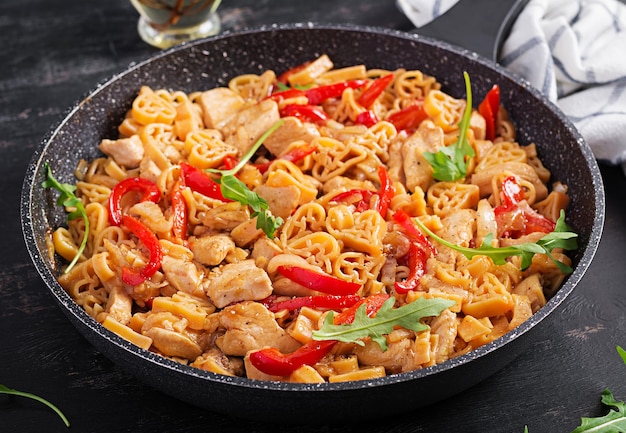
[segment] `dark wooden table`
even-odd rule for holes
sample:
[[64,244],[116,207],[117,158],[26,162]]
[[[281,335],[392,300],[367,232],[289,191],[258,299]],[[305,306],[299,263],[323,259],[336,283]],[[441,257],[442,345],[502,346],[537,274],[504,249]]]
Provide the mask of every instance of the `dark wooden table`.
[[[501,372],[464,393],[422,410],[409,410],[405,416],[388,419],[380,408],[364,408],[368,419],[352,420],[345,426],[299,427],[261,424],[232,419],[185,404],[141,384],[99,353],[77,332],[54,303],[30,261],[21,235],[19,200],[23,177],[32,152],[50,126],[60,120],[66,108],[105,78],[157,52],[142,42],[136,32],[137,15],[128,0],[2,0],[0,8],[0,204],[2,211],[0,230],[2,236],[0,268],[0,383],[43,396],[58,405],[70,419],[72,432],[293,432],[444,432],[522,432],[527,424],[531,432],[569,432],[578,425],[582,416],[601,416],[607,411],[600,403],[601,391],[608,386],[619,401],[626,398],[626,367],[615,352],[616,345],[626,345],[626,298],[623,291],[626,278],[626,214],[622,212],[626,188],[626,179],[618,167],[602,166],[608,201],[605,234],[591,268],[575,292],[560,309],[547,334]],[[407,30],[412,27],[391,0],[317,0],[309,3],[290,0],[226,0],[220,10],[224,28],[233,30],[262,24],[311,21],[340,23],[346,22]],[[56,414],[35,402],[0,395],[0,432],[67,432]]]

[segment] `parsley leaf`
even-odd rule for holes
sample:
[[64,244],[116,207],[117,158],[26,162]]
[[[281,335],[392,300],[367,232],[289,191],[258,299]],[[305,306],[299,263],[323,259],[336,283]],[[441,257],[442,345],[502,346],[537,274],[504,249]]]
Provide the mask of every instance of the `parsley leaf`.
[[397,325],[418,332],[426,330],[428,326],[419,320],[425,317],[438,316],[445,309],[455,304],[453,300],[441,299],[427,299],[423,297],[401,307],[394,309],[395,298],[391,297],[384,303],[374,317],[368,317],[365,304],[358,308],[353,322],[349,324],[334,325],[334,312],[330,311],[326,317],[320,329],[313,332],[313,339],[318,340],[335,340],[350,343],[355,343],[362,346],[366,344],[360,339],[371,337],[383,350],[387,350],[387,343],[384,334],[390,333]]
[[47,400],[34,394],[24,392],[9,388],[7,386],[0,384],[0,394],[14,395],[17,396],[29,398],[37,401],[47,406],[60,416],[63,421],[67,428],[71,427],[69,421],[67,418],[56,406]]
[[551,251],[555,248],[561,248],[565,250],[573,250],[577,248],[577,234],[572,232],[570,227],[564,221],[565,217],[562,209],[553,232],[547,234],[535,243],[526,243],[499,248],[491,246],[492,234],[487,235],[482,245],[478,248],[472,248],[462,247],[449,242],[435,234],[416,218],[414,220],[419,227],[427,234],[441,244],[460,252],[468,259],[478,255],[484,255],[490,257],[496,265],[501,265],[506,263],[506,259],[512,256],[519,256],[522,258],[521,269],[525,270],[531,265],[534,254],[546,254],[558,267],[563,273],[570,273],[573,271],[570,266],[557,260],[552,256]]
[[464,71],[464,75],[466,90],[466,106],[459,127],[459,135],[456,142],[452,145],[441,148],[437,153],[427,152],[423,153],[424,158],[429,162],[433,169],[433,176],[436,180],[445,181],[453,181],[463,178],[467,175],[467,170],[469,163],[469,159],[475,155],[474,149],[472,148],[467,139],[467,132],[469,128],[472,112],[472,94],[469,74]]
[[87,243],[90,227],[89,220],[87,216],[85,208],[82,202],[74,193],[76,186],[71,184],[61,183],[53,176],[52,171],[47,161],[44,165],[46,173],[46,180],[42,183],[42,187],[55,189],[61,193],[56,202],[58,206],[63,206],[66,208],[73,208],[75,209],[67,214],[67,220],[70,221],[75,219],[82,218],[84,222],[84,235],[80,246],[75,256],[64,272],[67,273],[72,269],[79,259],[83,252]]
[[244,183],[235,177],[235,174],[250,160],[266,139],[285,122],[281,119],[272,125],[255,143],[233,168],[229,170],[208,169],[209,172],[222,174],[221,179],[218,180],[222,194],[226,198],[236,201],[244,205],[248,205],[253,210],[251,217],[257,217],[256,227],[263,230],[270,239],[274,238],[275,232],[283,223],[282,218],[273,216],[266,201],[248,188]]

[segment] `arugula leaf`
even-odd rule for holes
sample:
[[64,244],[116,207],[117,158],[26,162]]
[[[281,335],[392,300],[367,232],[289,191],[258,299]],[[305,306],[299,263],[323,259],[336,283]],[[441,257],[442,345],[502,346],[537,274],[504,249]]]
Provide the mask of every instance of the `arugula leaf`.
[[330,311],[326,317],[320,329],[313,332],[313,339],[318,340],[333,340],[364,345],[363,338],[370,337],[384,350],[388,349],[384,334],[390,333],[397,325],[418,332],[425,330],[429,327],[419,321],[424,317],[437,316],[448,307],[454,305],[454,301],[443,299],[433,299],[419,298],[415,301],[398,308],[394,309],[395,298],[391,297],[385,302],[374,317],[368,317],[365,304],[358,308],[353,322],[349,324],[334,325],[334,312]]
[[616,348],[623,362],[626,364],[626,351],[620,346],[616,346]]
[[273,216],[269,210],[266,200],[262,198],[252,191],[240,180],[233,175],[226,175],[221,178],[220,183],[221,191],[224,197],[245,204],[249,205],[253,212],[251,214],[252,218],[257,217],[257,228],[261,228],[271,240],[274,238],[275,231],[281,226],[283,222],[282,218]]
[[553,232],[547,234],[535,243],[526,243],[504,247],[495,247],[491,246],[492,234],[487,235],[482,245],[478,248],[472,248],[462,247],[449,242],[435,234],[416,218],[414,220],[419,227],[427,234],[441,244],[460,252],[468,259],[478,255],[484,255],[490,257],[496,265],[505,265],[507,257],[516,256],[522,257],[521,269],[525,270],[531,265],[534,254],[546,254],[557,266],[563,273],[570,273],[573,271],[571,267],[564,263],[557,260],[552,256],[551,251],[555,248],[561,248],[565,250],[573,250],[577,248],[577,234],[572,232],[570,227],[564,221],[565,215],[562,209]]
[[74,193],[77,186],[65,183],[61,183],[53,176],[52,171],[47,161],[44,165],[46,173],[46,180],[42,183],[42,187],[55,189],[61,193],[56,202],[57,206],[63,206],[66,208],[76,208],[67,214],[67,221],[82,218],[84,222],[84,235],[80,246],[75,256],[64,272],[67,273],[72,269],[79,259],[83,252],[87,243],[90,227],[89,220],[82,202]]
[[622,401],[617,402],[611,392],[607,389],[605,389],[602,394],[601,402],[605,405],[612,407],[606,416],[595,418],[591,418],[583,417],[581,420],[581,425],[571,432],[572,433],[597,432],[610,433],[615,433],[626,432],[626,404]]
[[256,227],[263,230],[270,239],[274,238],[275,232],[283,223],[282,218],[273,216],[266,201],[248,188],[244,183],[235,177],[235,174],[250,160],[266,139],[285,122],[281,119],[272,125],[255,143],[249,150],[232,169],[228,170],[208,169],[210,173],[218,173],[222,175],[218,181],[220,184],[220,189],[224,197],[238,202],[244,205],[248,205],[253,210],[251,217],[257,217]]
[[37,401],[47,406],[60,416],[63,421],[67,428],[71,427],[69,421],[67,418],[56,406],[47,400],[34,394],[24,392],[9,388],[1,383],[0,386],[0,394],[14,395],[17,396],[29,398]]
[[436,180],[445,181],[453,181],[463,178],[467,175],[467,170],[469,163],[469,159],[475,155],[474,150],[467,140],[467,132],[469,128],[472,112],[472,94],[469,74],[464,71],[464,75],[466,90],[466,106],[459,127],[459,135],[455,144],[441,148],[437,153],[428,152],[424,152],[423,155],[433,168],[433,176]]

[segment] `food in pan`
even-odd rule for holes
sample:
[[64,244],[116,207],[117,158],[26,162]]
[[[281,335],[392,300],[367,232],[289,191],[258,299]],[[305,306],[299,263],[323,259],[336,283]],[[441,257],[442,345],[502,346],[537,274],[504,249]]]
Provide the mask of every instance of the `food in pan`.
[[55,252],[69,263],[58,278],[61,285],[87,313],[111,331],[145,349],[204,370],[254,379],[312,383],[362,380],[424,368],[463,355],[502,336],[532,316],[559,287],[572,265],[565,251],[576,249],[576,236],[563,221],[568,202],[567,185],[551,180],[549,170],[542,165],[534,145],[518,145],[515,128],[500,100],[497,82],[473,109],[471,85],[467,75],[465,100],[445,93],[437,79],[417,70],[368,69],[363,65],[338,68],[324,55],[278,75],[273,71],[233,77],[227,86],[192,93],[142,87],[119,128],[119,137],[101,140],[102,158],[79,162],[76,186],[58,183],[50,166],[44,186],[62,191],[59,200],[68,212],[68,226],[55,229],[49,241]]

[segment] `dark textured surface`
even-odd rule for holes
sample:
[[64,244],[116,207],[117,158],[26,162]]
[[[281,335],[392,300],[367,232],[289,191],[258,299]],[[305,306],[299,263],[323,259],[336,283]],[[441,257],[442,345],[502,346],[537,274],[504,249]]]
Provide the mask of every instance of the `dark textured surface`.
[[[55,303],[30,260],[20,232],[19,201],[23,177],[32,154],[48,129],[59,121],[67,107],[108,76],[123,70],[130,61],[140,61],[157,52],[140,41],[135,31],[136,16],[127,1],[81,2],[74,0],[6,0],[0,6],[0,40],[5,48],[0,53],[0,168],[3,174],[0,193],[4,210],[0,225],[4,234],[0,275],[0,336],[0,383],[46,396],[66,412],[76,432],[158,431],[291,432],[295,427],[258,422],[278,418],[285,408],[272,406],[254,422],[243,421],[198,408],[168,396],[135,379],[146,372],[140,368],[130,373],[112,362],[77,332]],[[598,416],[605,413],[599,402],[601,390],[609,386],[619,400],[626,398],[625,371],[615,351],[615,344],[624,344],[625,331],[623,285],[626,275],[623,259],[626,246],[626,221],[621,210],[626,182],[617,167],[601,167],[607,190],[606,230],[595,260],[578,286],[543,325],[541,331],[530,335],[520,356],[496,374],[460,394],[420,410],[414,407],[431,397],[424,388],[401,392],[401,402],[382,399],[351,414],[340,412],[349,396],[337,393],[328,404],[342,421],[341,426],[297,427],[300,432],[375,432],[462,431],[519,432],[527,424],[532,432],[572,431],[582,416]],[[407,30],[409,26],[392,3],[324,1],[309,3],[278,1],[231,1],[222,6],[223,27],[231,30],[277,22],[310,21],[347,22]],[[33,401],[0,396],[0,418],[2,430],[23,432],[66,431],[56,415]],[[573,182],[585,183],[586,173],[580,174],[566,152],[550,160]],[[70,160],[85,136],[65,135],[62,139],[72,144],[64,157]],[[172,376],[148,377],[156,387],[178,386]],[[237,395],[236,410],[243,414],[248,410],[250,394]],[[582,191],[577,219],[582,223],[590,212]],[[483,377],[467,378],[464,369],[455,369],[454,381],[475,381]],[[74,131],[96,137],[107,130],[86,132],[83,123],[76,122]],[[324,423],[326,414],[312,404],[307,409]],[[389,408],[409,411],[405,415],[388,417]],[[447,393],[448,383],[434,382],[437,392]],[[503,364],[510,360],[495,356],[485,362]],[[488,365],[470,374],[486,375],[493,366]],[[122,347],[119,356],[133,358],[137,355]],[[546,147],[560,137],[549,135]],[[405,53],[406,61],[421,61]],[[477,8],[489,2],[476,0]],[[231,398],[230,391],[217,397]],[[461,24],[453,31],[463,31]],[[449,86],[461,84],[451,80]],[[65,166],[56,169],[70,171]]]

